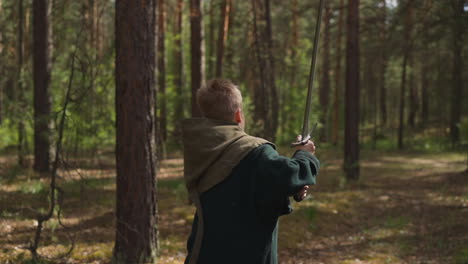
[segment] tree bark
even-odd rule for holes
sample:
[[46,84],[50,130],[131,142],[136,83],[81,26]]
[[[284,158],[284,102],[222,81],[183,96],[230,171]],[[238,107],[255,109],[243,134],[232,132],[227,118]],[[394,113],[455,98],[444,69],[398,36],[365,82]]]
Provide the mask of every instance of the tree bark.
[[165,42],[166,20],[166,5],[165,0],[159,0],[158,13],[158,72],[158,85],[159,90],[157,94],[158,95],[157,99],[158,99],[157,103],[160,107],[159,127],[160,139],[161,137],[164,143],[167,139],[167,116],[166,93],[166,57]]
[[157,225],[156,180],[155,119],[154,113],[156,80],[155,75],[157,31],[157,0],[116,0],[116,70],[115,74],[116,88],[116,164],[117,168],[116,233],[115,244],[113,254],[113,263],[155,263],[157,252]]
[[183,20],[183,10],[184,0],[177,0],[177,4],[175,9],[174,36],[174,46],[173,50],[174,54],[173,56],[174,60],[174,71],[173,69],[174,79],[173,78],[175,90],[177,95],[174,106],[174,127],[173,136],[176,142],[181,143],[182,129],[182,121],[184,117],[184,94],[183,87],[184,83],[183,74],[182,33]]
[[34,170],[41,172],[45,172],[49,170],[50,164],[50,113],[51,107],[49,90],[51,75],[51,25],[50,21],[51,5],[51,0],[34,0],[33,5],[33,22],[34,27],[33,31],[34,43],[34,100]]
[[346,80],[345,103],[345,140],[344,153],[345,157],[344,164],[344,169],[347,180],[359,180],[359,174],[359,104],[360,95],[359,78],[359,0],[348,0],[347,34],[346,63]]
[[408,54],[405,52],[403,60],[402,71],[402,78],[401,82],[400,99],[399,116],[398,137],[398,149],[403,149],[404,145],[403,141],[404,125],[405,100],[406,88],[407,63],[408,58]]
[[398,134],[398,148],[403,150],[404,144],[404,128],[405,106],[405,102],[407,79],[407,65],[411,55],[412,29],[412,11],[411,2],[407,6],[405,21],[405,29],[404,36],[406,41],[404,46],[403,53],[402,78],[401,82],[400,97],[399,121]]
[[[4,106],[4,85],[1,81],[0,84],[0,124],[1,126],[3,122]],[[3,33],[1,29],[0,32],[0,60],[4,61],[3,55],[4,43]],[[2,0],[0,0],[0,14],[4,15],[3,14],[3,4]],[[0,65],[0,74],[4,75],[3,74],[5,65]],[[0,23],[3,23],[3,20],[0,20]]]
[[191,51],[191,109],[192,117],[197,117],[201,115],[197,104],[196,97],[197,90],[201,88],[204,84],[205,78],[205,65],[203,33],[203,25],[202,4],[202,0],[190,0],[190,11]]
[[[428,63],[427,63],[423,61],[421,67],[421,119],[421,123],[424,128],[427,125],[429,116],[429,87],[430,83],[429,76],[429,70]],[[429,58],[429,55],[430,56],[428,52],[424,52],[425,55],[424,58]]]
[[208,65],[207,73],[208,77],[206,78],[213,78],[215,75],[215,68],[214,64],[215,60],[215,27],[216,21],[215,17],[214,0],[210,0],[212,1],[209,1],[209,29],[208,36],[207,63],[207,67]]
[[453,25],[453,60],[452,79],[453,79],[451,95],[450,120],[450,137],[453,144],[458,144],[460,140],[460,131],[459,127],[461,119],[463,91],[463,58],[462,54],[463,50],[463,36],[464,32],[463,23],[463,9],[464,1],[460,0],[456,0],[452,3],[454,12]]
[[417,112],[418,106],[418,99],[416,87],[415,82],[415,76],[413,68],[414,68],[414,58],[413,54],[410,54],[408,60],[409,68],[410,68],[408,81],[409,87],[409,106],[408,125],[412,128],[416,127],[415,126],[415,120]]
[[330,27],[331,11],[328,0],[327,2],[326,0],[324,9],[325,9],[323,18],[324,26],[323,52],[322,69],[322,76],[321,83],[319,91],[319,99],[321,110],[320,122],[323,124],[323,129],[321,129],[320,137],[322,141],[327,141],[327,127],[326,123],[329,105],[330,81]]
[[252,0],[252,5],[254,14],[253,19],[256,57],[258,70],[260,79],[260,83],[255,86],[254,93],[254,106],[255,104],[254,120],[262,126],[262,136],[270,140],[274,140],[278,126],[279,110],[279,100],[275,82],[275,77],[273,51],[273,45],[271,19],[270,4],[270,0]]
[[223,61],[225,46],[227,42],[229,30],[229,26],[231,6],[231,0],[224,0],[222,5],[221,8],[221,19],[222,23],[220,23],[218,38],[217,50],[216,69],[216,77],[222,77],[223,73]]
[[340,98],[342,89],[341,85],[341,76],[342,72],[341,68],[342,54],[342,39],[343,31],[344,9],[344,0],[340,0],[339,10],[338,29],[336,45],[337,45],[336,50],[336,55],[335,78],[335,87],[333,103],[333,121],[332,138],[332,142],[335,147],[338,143],[339,123],[340,102]]
[[381,123],[384,127],[387,123],[387,93],[385,84],[386,80],[385,76],[388,62],[387,61],[387,51],[386,53],[387,46],[386,42],[387,36],[387,28],[386,24],[387,14],[386,0],[382,0],[382,13],[381,28],[380,39],[381,43],[380,54],[380,59],[381,61],[379,70],[380,82],[380,107]]
[[17,53],[17,77],[16,81],[17,87],[17,103],[18,107],[15,111],[17,121],[18,129],[18,164],[22,167],[26,166],[25,156],[26,148],[26,140],[25,127],[24,120],[22,116],[22,111],[24,111],[25,104],[24,100],[23,73],[24,47],[24,0],[18,0],[18,12]]

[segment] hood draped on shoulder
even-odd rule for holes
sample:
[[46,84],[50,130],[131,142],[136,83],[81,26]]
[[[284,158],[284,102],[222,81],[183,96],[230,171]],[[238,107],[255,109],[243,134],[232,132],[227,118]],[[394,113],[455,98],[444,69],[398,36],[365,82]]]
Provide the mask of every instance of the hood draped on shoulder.
[[189,193],[195,193],[200,194],[208,190],[226,179],[234,168],[250,151],[259,146],[265,144],[273,144],[261,138],[250,136],[243,131],[236,122],[232,122],[203,118],[184,119],[183,126],[184,162],[184,176]]

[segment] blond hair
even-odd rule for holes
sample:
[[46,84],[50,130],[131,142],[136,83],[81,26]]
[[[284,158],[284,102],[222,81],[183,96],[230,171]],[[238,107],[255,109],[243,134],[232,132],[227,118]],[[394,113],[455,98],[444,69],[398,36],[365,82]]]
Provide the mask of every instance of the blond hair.
[[219,120],[232,121],[236,112],[242,106],[242,98],[241,93],[237,86],[228,80],[222,79],[212,79],[207,82],[206,85],[201,88],[197,91],[197,102],[201,112],[204,117]]

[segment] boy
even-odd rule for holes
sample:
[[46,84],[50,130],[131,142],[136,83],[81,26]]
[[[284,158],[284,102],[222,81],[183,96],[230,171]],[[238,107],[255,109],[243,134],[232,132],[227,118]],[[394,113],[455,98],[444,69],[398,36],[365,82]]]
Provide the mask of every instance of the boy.
[[184,176],[189,195],[197,210],[194,220],[191,233],[187,243],[188,254],[185,264],[277,264],[277,251],[278,217],[291,212],[289,197],[295,195],[301,200],[305,198],[309,185],[315,184],[315,179],[318,173],[319,161],[314,155],[315,149],[314,143],[310,141],[305,145],[296,147],[296,152],[292,158],[283,157],[277,153],[273,144],[263,139],[250,136],[244,132],[245,121],[242,109],[242,96],[237,86],[227,80],[215,79],[210,81],[197,92],[197,101],[203,117],[185,120],[183,128],[184,156]]

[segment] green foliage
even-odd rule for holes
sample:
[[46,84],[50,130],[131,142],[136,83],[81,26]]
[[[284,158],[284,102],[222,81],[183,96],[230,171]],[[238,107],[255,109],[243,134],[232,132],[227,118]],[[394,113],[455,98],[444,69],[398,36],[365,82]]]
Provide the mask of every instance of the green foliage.
[[457,252],[457,253],[455,257],[455,263],[458,264],[467,264],[468,262],[468,248],[466,247],[461,249]]
[[398,217],[388,217],[385,222],[384,225],[385,227],[395,229],[401,229],[408,225],[409,221],[410,220],[406,217],[402,216]]
[[461,122],[459,126],[461,138],[462,143],[464,144],[468,144],[468,117],[465,117]]
[[14,261],[16,262],[14,263],[31,264],[52,264],[55,262],[42,259],[34,259],[30,257],[25,255],[24,253],[20,253],[16,258]]
[[36,180],[32,180],[20,184],[19,188],[20,192],[24,193],[25,194],[36,194],[43,193],[47,191],[47,186],[41,181]]
[[305,218],[308,220],[310,228],[313,229],[315,229],[317,224],[317,220],[319,212],[318,211],[315,207],[310,206],[310,207],[305,208],[303,213],[304,213]]

